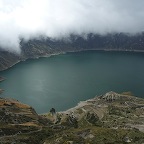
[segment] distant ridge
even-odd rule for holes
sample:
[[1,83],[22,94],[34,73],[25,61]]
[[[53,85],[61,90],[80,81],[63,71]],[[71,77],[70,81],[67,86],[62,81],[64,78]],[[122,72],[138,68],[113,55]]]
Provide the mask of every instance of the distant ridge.
[[80,35],[75,35],[71,34],[68,38],[55,39],[40,37],[37,39],[32,39],[26,42],[25,42],[22,38],[20,43],[21,47],[21,53],[20,55],[0,49],[0,71],[4,70],[12,66],[18,62],[21,61],[31,58],[43,57],[44,56],[49,56],[53,54],[57,54],[67,52],[81,51],[88,50],[102,50],[111,51],[109,50],[118,51],[129,51],[144,52],[144,33],[141,33],[133,35],[128,34],[124,33],[109,33],[105,35],[93,34],[91,33],[86,36]]

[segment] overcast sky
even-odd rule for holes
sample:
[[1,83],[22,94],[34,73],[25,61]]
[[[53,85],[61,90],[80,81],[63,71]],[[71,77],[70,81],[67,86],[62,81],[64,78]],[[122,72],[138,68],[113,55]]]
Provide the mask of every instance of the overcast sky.
[[59,37],[68,35],[70,33],[74,33],[78,34],[91,32],[104,34],[108,32],[124,32],[135,33],[140,32],[144,30],[144,0],[0,0],[0,46],[5,49],[9,50],[13,50],[18,52],[20,51],[19,44],[19,37],[23,37],[26,39],[37,36],[41,34],[51,37]]

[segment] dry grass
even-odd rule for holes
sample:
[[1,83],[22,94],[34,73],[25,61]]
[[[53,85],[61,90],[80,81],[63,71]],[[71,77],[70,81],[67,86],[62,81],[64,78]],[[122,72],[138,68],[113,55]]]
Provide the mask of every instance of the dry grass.
[[9,101],[2,99],[0,101],[0,106],[2,106],[6,105],[4,106],[9,105],[9,106],[13,105],[19,108],[27,109],[31,107],[25,104],[19,103],[21,102],[13,101]]
[[18,125],[27,126],[32,126],[39,127],[39,125],[33,122],[29,122],[21,124]]
[[31,107],[29,106],[28,105],[17,102],[14,103],[16,107],[17,106],[19,108],[27,109]]
[[0,106],[3,106],[5,102],[4,101],[0,101]]

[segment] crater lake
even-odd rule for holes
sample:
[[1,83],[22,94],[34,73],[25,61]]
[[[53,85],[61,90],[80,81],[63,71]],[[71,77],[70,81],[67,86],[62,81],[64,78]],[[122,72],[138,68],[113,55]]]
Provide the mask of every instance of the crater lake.
[[128,52],[101,51],[100,51],[86,51],[82,52],[76,52],[57,55],[54,56],[36,59],[31,59],[21,62],[10,68],[4,71],[0,71],[0,76],[4,77],[7,79],[0,83],[0,88],[5,90],[0,96],[3,97],[8,97],[16,99],[35,108],[38,113],[44,113],[49,111],[53,107],[58,111],[62,111],[72,107],[76,106],[78,102],[92,98],[98,95],[105,94],[106,92],[113,91],[120,93],[130,91],[136,96],[144,98],[144,53]]

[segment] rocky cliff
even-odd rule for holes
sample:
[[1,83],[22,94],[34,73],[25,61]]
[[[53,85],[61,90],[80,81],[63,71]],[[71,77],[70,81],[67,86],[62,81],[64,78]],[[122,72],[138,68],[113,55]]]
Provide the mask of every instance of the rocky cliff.
[[144,51],[144,33],[136,34],[137,35],[132,35],[121,33],[105,34],[107,35],[91,34],[93,33],[84,36],[80,35],[71,35],[67,38],[56,39],[46,38],[40,37],[36,39],[32,39],[28,41],[21,40],[20,44],[21,46],[21,54],[19,55],[9,52],[0,49],[0,71],[6,69],[10,67],[14,64],[20,61],[30,58],[34,58],[44,56],[48,56],[52,54],[57,54],[65,52],[79,51],[86,50],[105,50],[126,51]]
[[0,142],[3,144],[19,143],[28,144],[89,144],[110,144],[117,143],[121,144],[126,143],[136,144],[140,144],[144,143],[144,99],[132,96],[127,93],[120,94],[113,92],[109,92],[105,94],[86,101],[81,102],[75,107],[63,112],[57,112],[52,114],[49,112],[46,114],[39,115],[29,106],[21,103],[16,100],[0,98]]

